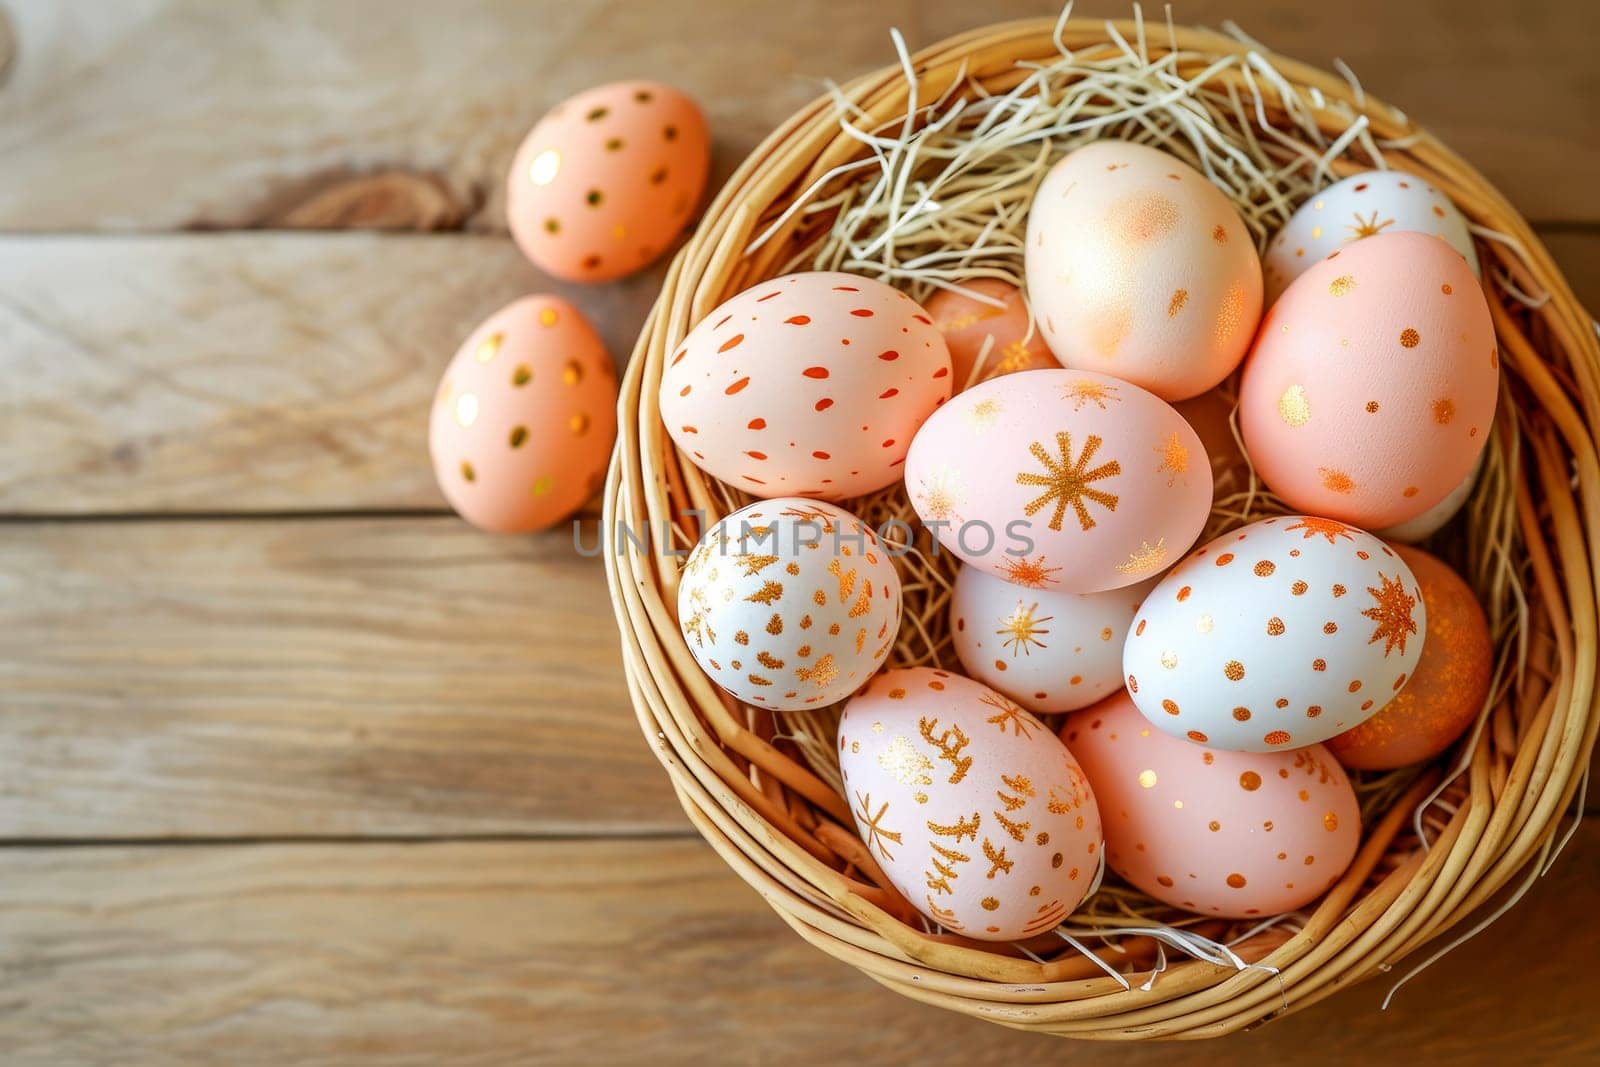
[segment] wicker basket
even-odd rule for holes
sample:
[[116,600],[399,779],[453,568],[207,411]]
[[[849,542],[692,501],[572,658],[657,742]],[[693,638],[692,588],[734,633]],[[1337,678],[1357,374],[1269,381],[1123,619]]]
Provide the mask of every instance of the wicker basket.
[[[675,609],[679,558],[629,544],[606,557],[631,693],[642,726],[694,824],[726,861],[806,940],[908,997],[1024,1029],[1096,1039],[1193,1038],[1224,1034],[1317,1001],[1416,952],[1543,867],[1584,775],[1595,732],[1596,587],[1593,567],[1600,477],[1594,427],[1600,424],[1600,355],[1593,324],[1523,218],[1481,176],[1424,131],[1338,77],[1274,56],[1272,65],[1332,138],[1362,114],[1383,143],[1407,146],[1384,154],[1390,167],[1415,172],[1449,194],[1470,219],[1512,240],[1479,245],[1486,264],[1524,292],[1550,294],[1536,311],[1488,286],[1508,385],[1494,441],[1513,476],[1501,479],[1519,528],[1527,607],[1522,626],[1510,635],[1523,665],[1484,720],[1464,772],[1449,786],[1427,849],[1412,830],[1413,810],[1442,776],[1438,768],[1419,778],[1370,824],[1355,863],[1291,937],[1272,929],[1234,945],[1247,970],[1196,960],[1172,964],[1148,988],[1112,979],[1095,961],[1066,947],[1051,958],[924,931],[863,851],[844,800],[776,732],[771,715],[730,701],[700,672],[680,635]],[[623,383],[619,445],[604,494],[605,522],[657,532],[673,524],[679,549],[699,536],[681,517],[688,508],[723,515],[731,496],[678,456],[660,421],[656,397],[665,357],[709,310],[734,293],[778,272],[816,234],[791,224],[751,254],[747,247],[804,190],[830,169],[863,154],[860,143],[841,135],[830,99],[823,97],[785,122],[734,173],[671,268]],[[921,100],[933,99],[961,76],[1002,92],[1019,82],[1018,64],[1058,59],[1058,40],[1082,55],[1140,31],[1131,23],[1029,21],[987,28],[951,39],[912,57]],[[844,86],[844,95],[877,122],[905,114],[906,72],[892,66]],[[1180,29],[1150,36],[1152,56],[1174,45],[1196,71],[1210,58],[1248,53],[1249,45],[1209,32]],[[1154,960],[1154,944],[1137,937],[1123,943],[1122,963]]]

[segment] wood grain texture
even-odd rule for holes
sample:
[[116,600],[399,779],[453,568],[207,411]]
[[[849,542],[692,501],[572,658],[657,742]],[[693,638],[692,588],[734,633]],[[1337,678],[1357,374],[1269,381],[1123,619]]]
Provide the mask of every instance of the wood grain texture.
[[[712,119],[721,176],[782,118],[817,94],[824,78],[844,79],[893,61],[887,30],[899,25],[914,48],[983,23],[1055,12],[1051,0],[887,0],[869,5],[833,0],[643,4],[617,0],[479,0],[442,18],[423,0],[254,1],[220,6],[200,0],[157,0],[108,6],[88,0],[7,0],[18,40],[17,58],[0,98],[0,230],[225,228],[315,222],[295,209],[350,180],[381,172],[407,173],[437,184],[448,211],[356,212],[371,225],[450,225],[460,218],[477,230],[502,228],[502,179],[518,140],[546,108],[580,88],[620,77],[653,77],[676,83],[700,100]],[[1582,105],[1596,94],[1592,44],[1600,33],[1600,9],[1584,3],[1471,4],[1353,0],[1329,12],[1273,0],[1176,0],[1176,19],[1209,26],[1231,18],[1272,48],[1321,66],[1344,57],[1371,91],[1412,114],[1478,165],[1535,220],[1598,220],[1591,176],[1600,170],[1600,110]],[[1099,0],[1077,5],[1080,15],[1126,17],[1130,3]]]
[[566,531],[535,538],[492,538],[444,518],[245,522],[30,523],[0,526],[0,838],[103,838],[680,832],[687,825],[632,713],[621,671],[616,635],[600,561],[576,556]]
[[[117,237],[0,237],[0,373],[9,384],[0,397],[0,513],[95,515],[134,513],[443,509],[426,454],[426,413],[443,367],[472,326],[507,300],[534,289],[560,292],[586,311],[619,362],[625,361],[657,290],[660,269],[611,286],[544,285],[506,238],[455,235],[238,234]],[[1582,299],[1600,308],[1600,232],[1555,231],[1549,241]]]
[[1600,934],[1583,907],[1600,872],[1600,826],[1588,824],[1564,860],[1514,912],[1401,991],[1388,1013],[1378,1013],[1386,981],[1358,987],[1304,1012],[1207,1045],[1095,1046],[1018,1033],[907,1001],[806,946],[698,840],[453,843],[402,845],[16,849],[0,852],[0,941],[6,945],[0,1035],[8,1064],[224,1062],[235,1064],[765,1063],[1064,1063],[1134,1067],[1189,1062],[1542,1064],[1593,1063],[1600,1052],[1589,987],[1576,979],[1600,948]]

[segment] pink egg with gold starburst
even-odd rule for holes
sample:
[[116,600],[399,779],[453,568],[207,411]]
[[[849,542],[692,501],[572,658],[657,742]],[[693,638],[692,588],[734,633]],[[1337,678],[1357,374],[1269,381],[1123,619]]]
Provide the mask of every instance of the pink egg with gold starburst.
[[913,441],[905,466],[906,489],[918,514],[942,545],[967,563],[1017,585],[1068,593],[1090,593],[1131,585],[1157,573],[1188,550],[1206,522],[1212,498],[1212,476],[1206,453],[1195,431],[1170,405],[1137,385],[1094,372],[1059,369],[1025,371],[984,382],[958,395],[928,419]]

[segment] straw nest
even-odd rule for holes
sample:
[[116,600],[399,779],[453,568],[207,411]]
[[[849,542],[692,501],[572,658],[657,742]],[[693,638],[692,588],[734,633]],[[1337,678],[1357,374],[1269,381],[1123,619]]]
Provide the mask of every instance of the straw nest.
[[[1020,1028],[1103,1040],[1212,1036],[1305,1006],[1438,942],[1411,972],[1484,926],[1549,865],[1565,838],[1563,819],[1580,796],[1595,730],[1596,591],[1592,557],[1600,480],[1593,426],[1600,425],[1600,353],[1594,325],[1525,221],[1480,175],[1400,112],[1365,95],[1349,71],[1337,77],[1270,54],[1246,37],[1141,22],[1029,21],[973,31],[908,57],[896,37],[902,62],[835,89],[786,121],[733,174],[672,266],[622,385],[619,444],[604,495],[605,527],[652,532],[648,547],[623,537],[606,557],[631,693],[640,722],[695,826],[802,937],[906,996]],[[1016,945],[974,942],[933,927],[898,896],[858,840],[839,788],[834,709],[777,715],[735,702],[702,675],[679,632],[675,608],[681,554],[698,539],[693,510],[715,519],[749,501],[678,455],[661,424],[656,397],[665,357],[713,306],[760,280],[798,269],[842,269],[880,278],[918,297],[983,276],[1021,282],[1024,222],[1034,187],[1060,153],[1099,136],[1150,142],[1196,166],[1229,195],[1261,244],[1313,191],[1353,171],[1384,167],[1412,172],[1450,195],[1473,225],[1498,338],[1504,391],[1481,478],[1465,512],[1430,547],[1450,559],[1478,590],[1498,645],[1494,688],[1474,730],[1436,763],[1360,780],[1364,843],[1351,869],[1313,909],[1249,924],[1180,914],[1111,879],[1055,933]],[[906,618],[890,664],[955,666],[945,619],[955,560],[930,553],[922,531],[900,565]],[[1220,479],[1208,536],[1282,509],[1246,467]],[[872,523],[916,519],[900,486],[845,504]]]

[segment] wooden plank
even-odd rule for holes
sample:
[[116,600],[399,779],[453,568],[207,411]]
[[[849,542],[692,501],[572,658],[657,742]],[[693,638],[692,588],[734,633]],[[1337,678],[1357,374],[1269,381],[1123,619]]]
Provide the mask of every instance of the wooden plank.
[[25,523],[0,528],[0,837],[101,838],[680,832],[687,824],[639,730],[628,700],[601,560],[577,557],[567,531],[529,538],[492,538],[443,518],[246,522]]
[[1309,1010],[1204,1046],[1062,1044],[908,1002],[806,946],[699,841],[478,842],[405,845],[9,849],[0,853],[0,937],[6,945],[0,1039],[8,1064],[192,1062],[331,1064],[995,1062],[1138,1066],[1188,1059],[1314,1064],[1419,1062],[1481,1065],[1595,1062],[1600,1046],[1585,969],[1600,945],[1589,907],[1600,868],[1600,824],[1589,823],[1555,870],[1516,910],[1400,992],[1388,1013],[1377,1011],[1388,981],[1357,987]]
[[[517,141],[541,112],[575,90],[618,77],[655,77],[678,83],[703,103],[717,135],[719,176],[790,112],[817,94],[823,78],[841,80],[894,61],[886,31],[900,25],[914,47],[990,21],[1048,13],[1055,5],[1037,0],[851,3],[846,0],[799,0],[772,6],[724,0],[682,5],[481,0],[442,19],[427,3],[256,1],[219,8],[202,0],[156,0],[139,6],[29,0],[7,6],[19,46],[0,100],[0,230],[162,229],[330,223],[358,218],[376,226],[501,228],[501,183]],[[1338,55],[1351,63],[1369,90],[1406,109],[1478,165],[1536,220],[1600,220],[1589,176],[1600,170],[1600,114],[1591,106],[1591,44],[1600,33],[1600,12],[1582,0],[1536,5],[1479,5],[1465,19],[1445,0],[1413,4],[1352,0],[1329,19],[1274,0],[1178,0],[1179,21],[1215,25],[1232,18],[1277,51],[1328,67]],[[1079,14],[1122,17],[1131,9],[1123,0],[1079,3]],[[346,187],[352,178],[386,175],[381,187]],[[356,211],[328,211],[330,189],[337,200]]]
[[[505,238],[460,236],[239,234],[156,237],[0,237],[0,371],[9,385],[0,398],[0,514],[308,511],[443,508],[426,456],[426,413],[442,367],[476,321],[519,293],[550,287],[584,307],[620,364],[626,359],[660,282],[656,272],[611,287],[544,286]],[[1600,231],[1555,231],[1549,241],[1582,298],[1600,308]]]

